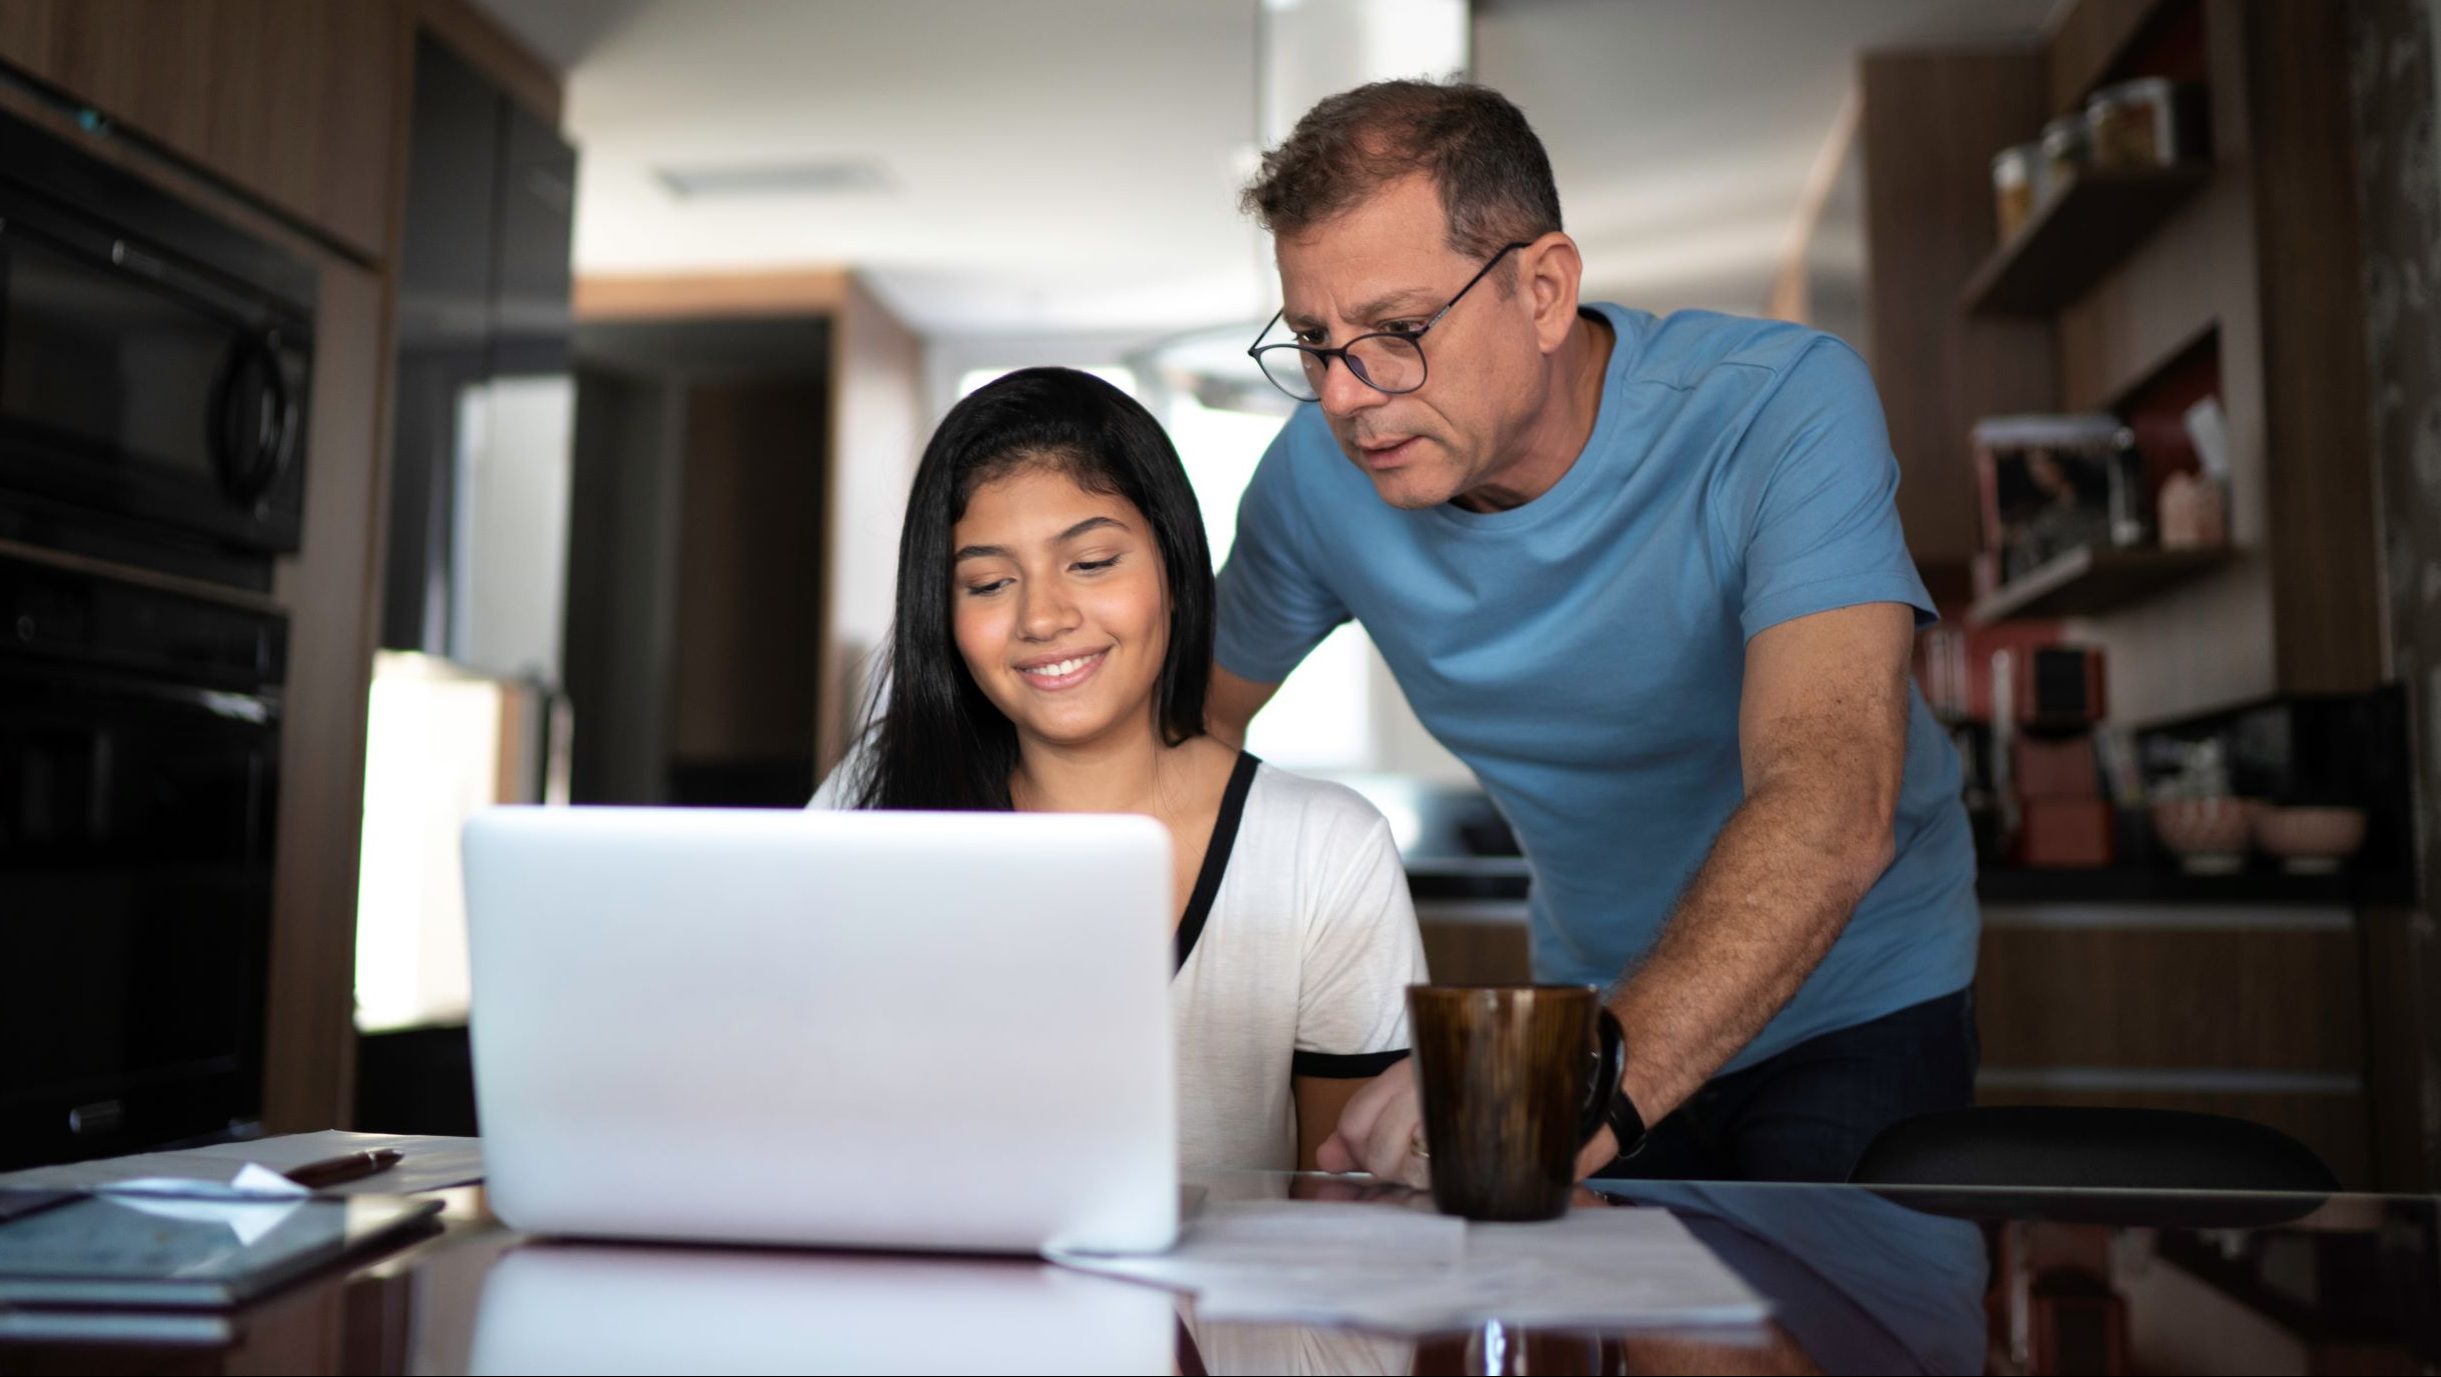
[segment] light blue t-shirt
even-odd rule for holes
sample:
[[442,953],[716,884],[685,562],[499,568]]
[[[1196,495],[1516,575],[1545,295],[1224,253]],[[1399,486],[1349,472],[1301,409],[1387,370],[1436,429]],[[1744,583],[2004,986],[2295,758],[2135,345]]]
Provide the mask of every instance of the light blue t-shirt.
[[[1218,662],[1251,681],[1278,682],[1336,625],[1354,616],[1381,651],[1423,724],[1473,770],[1510,821],[1530,863],[1536,977],[1609,986],[1647,950],[1743,794],[1737,725],[1746,641],[1770,625],[1870,601],[1904,603],[1929,622],[1933,609],[1905,547],[1893,499],[1899,475],[1866,365],[1834,337],[1793,325],[1691,311],[1662,318],[1608,304],[1595,307],[1616,332],[1596,422],[1583,454],[1550,490],[1523,506],[1495,513],[1391,508],[1338,448],[1315,406],[1301,407],[1268,450],[1243,499],[1233,553],[1219,580]],[[1896,857],[1800,992],[1725,1069],[1735,1070],[1812,1037],[1960,990],[1972,981],[1979,930],[1972,847],[1954,750],[1912,688],[1907,756],[1894,822]]]

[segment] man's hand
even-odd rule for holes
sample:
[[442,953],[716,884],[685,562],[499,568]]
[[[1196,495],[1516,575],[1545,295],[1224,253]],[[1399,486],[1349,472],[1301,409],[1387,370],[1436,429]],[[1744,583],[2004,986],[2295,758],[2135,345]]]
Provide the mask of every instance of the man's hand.
[[1421,1189],[1429,1188],[1429,1166],[1414,1150],[1420,1129],[1420,1113],[1412,1056],[1372,1079],[1350,1099],[1333,1134],[1319,1146],[1316,1164],[1328,1172],[1366,1171],[1383,1180],[1400,1182]]
[[[1411,1060],[1395,1066],[1369,1082],[1351,1098],[1334,1133],[1319,1146],[1316,1164],[1327,1173],[1368,1172],[1386,1181],[1398,1181],[1419,1189],[1429,1189],[1429,1162],[1413,1151],[1420,1134],[1420,1111]],[[1618,1155],[1617,1139],[1608,1125],[1601,1127],[1575,1158],[1573,1178],[1581,1182],[1611,1163]]]
[[1908,677],[1914,614],[1901,603],[1870,603],[1803,616],[1759,632],[1748,645],[1740,709],[1740,751],[1746,798],[1724,827],[1651,951],[1611,1001],[1628,1041],[1623,1087],[1650,1125],[1659,1123],[1750,1041],[1796,992],[1839,936],[1855,907],[1891,861],[1893,814],[1902,783],[1910,708]]
[[1616,1159],[1619,1153],[1618,1141],[1612,1129],[1606,1124],[1597,1130],[1594,1136],[1578,1153],[1574,1166],[1574,1179],[1581,1182],[1591,1177]]

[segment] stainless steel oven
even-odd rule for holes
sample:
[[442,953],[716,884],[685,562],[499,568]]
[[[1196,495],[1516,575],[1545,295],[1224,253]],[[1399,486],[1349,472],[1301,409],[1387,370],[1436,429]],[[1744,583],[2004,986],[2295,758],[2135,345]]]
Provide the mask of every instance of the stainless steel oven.
[[0,535],[176,570],[244,581],[265,585],[270,556],[299,546],[306,475],[303,446],[317,291],[313,266],[198,211],[38,127],[0,114]]

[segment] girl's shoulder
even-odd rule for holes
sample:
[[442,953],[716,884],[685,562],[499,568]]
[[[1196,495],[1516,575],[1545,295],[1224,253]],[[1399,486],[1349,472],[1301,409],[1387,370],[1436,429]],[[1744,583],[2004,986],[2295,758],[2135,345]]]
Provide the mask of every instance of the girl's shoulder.
[[1404,887],[1404,874],[1392,828],[1382,812],[1362,794],[1342,783],[1300,775],[1265,763],[1256,764],[1241,823],[1238,851],[1255,867],[1283,881],[1291,880],[1314,901],[1327,903],[1350,890],[1391,883]]
[[1352,834],[1379,833],[1387,839],[1391,830],[1385,815],[1361,793],[1339,782],[1301,775],[1258,760],[1246,808],[1251,816],[1259,806],[1269,816],[1297,827]]
[[1305,960],[1332,970],[1352,962],[1368,968],[1378,960],[1399,968],[1398,985],[1406,983],[1409,965],[1420,971],[1420,952],[1407,875],[1391,824],[1380,809],[1354,788],[1261,764],[1256,768],[1233,870],[1243,865],[1247,876],[1246,904],[1265,913],[1265,921],[1297,934]]

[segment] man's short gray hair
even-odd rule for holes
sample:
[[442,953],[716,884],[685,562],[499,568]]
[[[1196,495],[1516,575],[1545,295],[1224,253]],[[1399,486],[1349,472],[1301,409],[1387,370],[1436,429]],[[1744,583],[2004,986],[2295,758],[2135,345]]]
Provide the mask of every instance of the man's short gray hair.
[[1562,228],[1558,194],[1546,152],[1519,108],[1500,94],[1476,83],[1397,80],[1373,83],[1327,97],[1306,113],[1279,147],[1264,154],[1258,174],[1240,195],[1241,206],[1275,236],[1292,237],[1337,216],[1388,183],[1419,173],[1430,176],[1444,209],[1448,241],[1454,250],[1471,257],[1487,257],[1508,243],[1531,240]]

